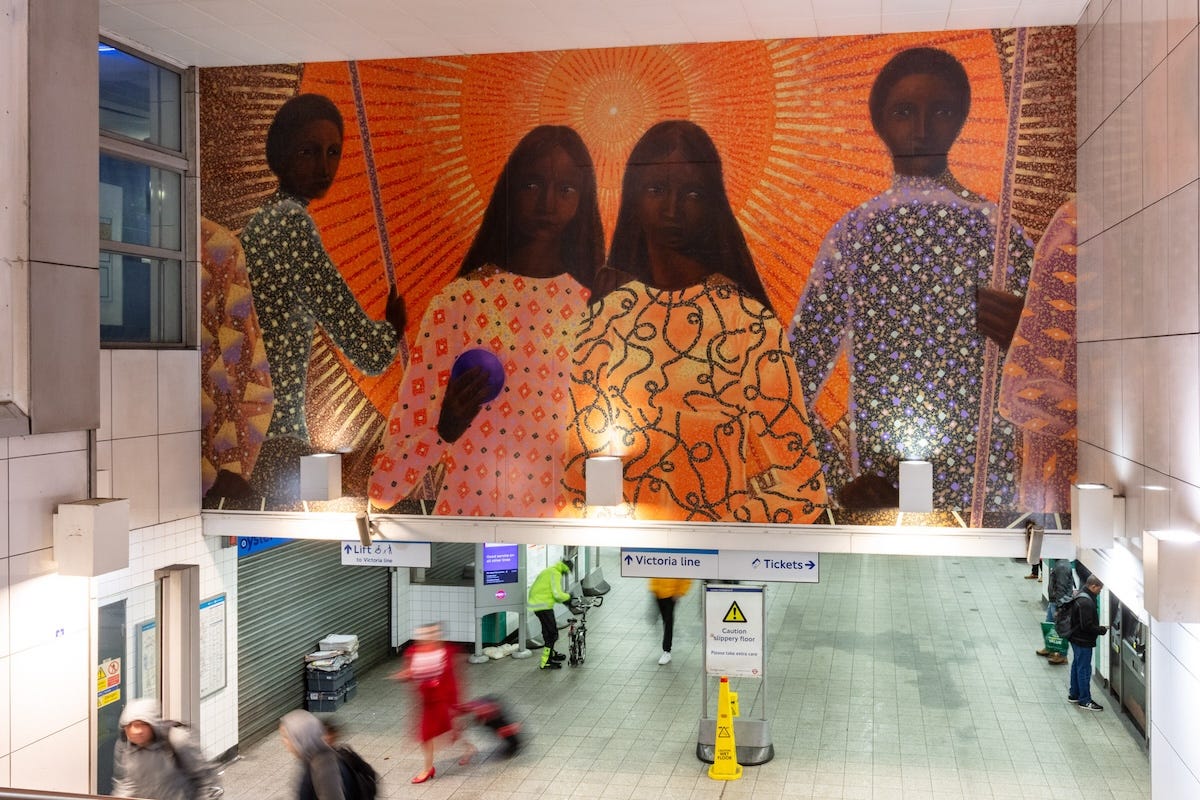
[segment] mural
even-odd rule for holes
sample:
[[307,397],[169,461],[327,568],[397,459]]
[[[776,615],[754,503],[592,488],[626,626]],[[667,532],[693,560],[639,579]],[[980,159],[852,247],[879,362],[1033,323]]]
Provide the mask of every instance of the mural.
[[[345,509],[460,515],[571,516],[584,513],[584,463],[591,454],[621,456],[629,511],[638,518],[788,522],[894,522],[898,460],[919,457],[935,464],[935,511],[924,524],[991,525],[1065,511],[1074,468],[1074,34],[1066,27],[211,69],[201,70],[203,468],[206,508]],[[300,454],[343,452],[343,500],[304,504],[295,485]]]

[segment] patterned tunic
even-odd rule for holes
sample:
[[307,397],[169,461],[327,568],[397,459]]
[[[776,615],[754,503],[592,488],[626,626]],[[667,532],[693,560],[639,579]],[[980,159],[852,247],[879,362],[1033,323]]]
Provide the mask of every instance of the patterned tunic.
[[[567,365],[574,336],[589,292],[568,274],[547,278],[524,277],[490,268],[452,282],[432,301],[423,318],[373,472],[369,490],[371,503],[385,509],[419,489],[434,466],[444,467],[445,475],[437,484],[436,513],[446,515],[551,517],[567,505],[560,485],[565,452],[562,434],[567,412]],[[443,442],[436,429],[454,358],[470,348],[487,348],[501,359],[507,378],[499,396],[481,409],[465,433],[454,443]]]
[[[1012,509],[1015,462],[1013,425],[995,413],[999,371],[998,348],[976,330],[976,285],[987,285],[1020,295],[1028,282],[1033,256],[1032,245],[1018,226],[1009,226],[997,237],[998,207],[962,189],[953,190],[937,179],[896,176],[888,190],[846,214],[827,235],[794,316],[790,335],[807,402],[813,405],[843,352],[850,367],[849,443],[841,448],[824,429],[817,432],[831,492],[860,474],[873,473],[896,478],[901,458],[929,459],[934,466],[934,506],[938,509],[973,509],[991,511]],[[976,487],[978,448],[985,452],[986,479]],[[998,237],[1002,242],[999,265],[995,263]],[[989,372],[987,360],[989,349],[994,366]],[[994,267],[1004,279],[993,281]]]
[[1077,472],[1076,385],[1076,245],[1077,219],[1075,203],[1072,199],[1059,208],[1037,246],[1033,275],[1030,280],[1028,300],[1005,361],[1000,390],[1000,414],[1020,426],[1022,443],[1020,509],[1039,512],[1065,512],[1069,510],[1069,491]]
[[815,520],[827,500],[796,373],[780,323],[770,310],[739,292],[724,276],[712,275],[704,284],[677,291],[658,290],[636,281],[621,286],[591,308],[580,330],[572,359],[571,402],[566,487],[578,509],[585,499],[584,462],[591,455],[620,455],[624,471],[624,497],[640,519],[801,523]]
[[309,436],[304,410],[305,384],[315,325],[319,323],[356,368],[368,374],[379,374],[390,365],[397,351],[398,338],[390,323],[369,319],[326,252],[304,199],[280,191],[253,217],[241,233],[254,302],[269,365],[275,405],[266,437],[292,436],[308,444]]

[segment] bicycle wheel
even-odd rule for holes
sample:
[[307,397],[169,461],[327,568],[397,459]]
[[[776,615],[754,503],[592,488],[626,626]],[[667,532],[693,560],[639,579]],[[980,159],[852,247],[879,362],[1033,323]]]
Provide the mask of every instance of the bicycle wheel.
[[569,666],[574,667],[579,666],[583,660],[580,636],[576,628],[571,629],[569,639],[569,649],[568,662]]
[[582,664],[585,660],[586,650],[586,628],[585,624],[581,624],[577,633],[577,653],[578,663]]

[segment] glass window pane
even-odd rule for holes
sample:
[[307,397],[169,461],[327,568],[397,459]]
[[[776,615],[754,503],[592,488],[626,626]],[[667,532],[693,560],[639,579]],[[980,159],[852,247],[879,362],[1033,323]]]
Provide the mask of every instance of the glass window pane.
[[100,237],[102,241],[120,242],[176,250],[182,249],[181,220],[181,198],[182,176],[178,173],[104,154],[100,154]]
[[101,341],[111,343],[182,343],[182,262],[178,260],[146,258],[100,251],[100,297]]
[[140,59],[106,44],[99,43],[100,108],[100,126],[102,130],[176,151],[181,151],[181,76],[177,73]]

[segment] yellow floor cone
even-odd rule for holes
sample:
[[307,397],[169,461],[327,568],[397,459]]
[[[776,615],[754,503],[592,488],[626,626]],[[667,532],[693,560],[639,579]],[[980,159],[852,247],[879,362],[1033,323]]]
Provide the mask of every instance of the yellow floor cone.
[[712,780],[736,780],[742,777],[743,768],[737,763],[734,729],[734,720],[737,695],[729,690],[728,679],[725,675],[720,680],[716,729],[715,754],[714,761],[707,774]]

